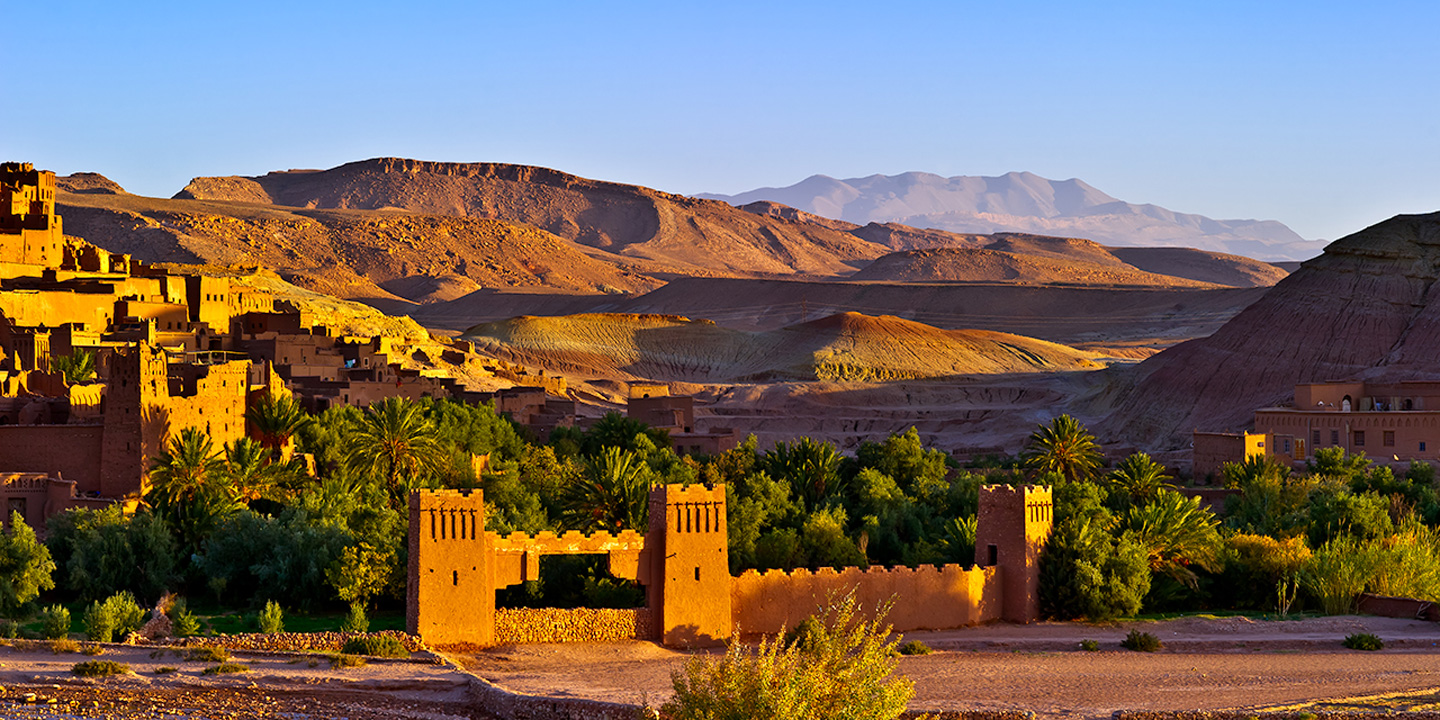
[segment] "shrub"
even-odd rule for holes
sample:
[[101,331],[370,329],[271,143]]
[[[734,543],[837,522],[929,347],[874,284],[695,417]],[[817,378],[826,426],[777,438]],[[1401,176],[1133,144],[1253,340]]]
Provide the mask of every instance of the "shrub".
[[278,603],[272,600],[267,602],[265,606],[257,616],[257,622],[260,632],[266,634],[273,634],[283,632],[284,626],[282,609]]
[[[96,656],[104,654],[106,650],[103,646],[96,644],[87,644],[80,647],[80,652],[85,655],[90,656]],[[59,643],[63,641],[55,641]]]
[[93,602],[82,619],[88,640],[99,642],[109,642],[117,637],[122,638],[141,627],[144,622],[144,611],[140,608],[133,595],[126,590],[111,596],[103,602]]
[[340,630],[347,633],[364,633],[368,631],[369,623],[367,616],[362,605],[358,603],[351,603],[349,607],[349,612],[342,624]]
[[178,668],[173,666],[162,666],[154,669],[153,672],[156,675],[164,675],[173,673],[178,671]]
[[857,604],[854,593],[828,603],[819,619],[820,632],[815,633],[806,647],[777,638],[766,638],[754,651],[736,639],[722,657],[694,656],[673,676],[675,694],[662,708],[666,717],[676,720],[741,720],[755,717],[786,718],[858,717],[889,720],[900,716],[914,692],[911,680],[890,677],[899,661],[895,656],[897,642],[889,639],[889,627],[882,624],[886,608],[881,608],[873,621],[857,617]]
[[1131,630],[1121,644],[1125,648],[1134,651],[1155,652],[1163,648],[1163,644],[1159,638],[1150,633],[1136,630]]
[[363,657],[342,653],[331,656],[331,668],[350,668],[361,667],[366,665],[367,660]]
[[49,648],[53,654],[72,653],[80,652],[81,648],[80,644],[73,640],[65,639],[49,640]]
[[1356,633],[1348,636],[1344,639],[1343,643],[1346,648],[1367,651],[1377,651],[1383,649],[1384,645],[1383,641],[1376,635],[1369,633]]
[[1087,639],[1080,642],[1080,648],[1087,652],[1097,652],[1100,648],[1099,644],[1096,640]]
[[223,647],[207,646],[198,646],[188,650],[185,656],[186,661],[199,662],[213,662],[222,663],[229,660],[231,656],[229,650]]
[[20,636],[20,628],[19,624],[12,620],[0,620],[0,637],[7,639],[14,639]]
[[932,653],[933,651],[929,646],[922,642],[917,640],[913,640],[903,644],[898,648],[901,655],[927,655]]
[[201,672],[207,675],[250,672],[250,670],[248,666],[239,663],[225,662],[214,666],[206,668]]
[[77,676],[84,677],[104,677],[130,673],[129,665],[112,661],[100,660],[90,660],[75,664],[72,668],[72,673]]
[[172,632],[177,637],[190,637],[200,634],[201,629],[199,619],[193,612],[189,611],[185,599],[177,599],[173,604],[169,612],[172,623]]
[[410,656],[409,652],[398,638],[390,635],[371,635],[351,638],[346,641],[342,649],[342,653],[382,657],[400,658]]
[[70,632],[72,621],[68,609],[63,606],[56,604],[46,608],[40,613],[41,629],[42,636],[47,639],[57,639],[64,638]]

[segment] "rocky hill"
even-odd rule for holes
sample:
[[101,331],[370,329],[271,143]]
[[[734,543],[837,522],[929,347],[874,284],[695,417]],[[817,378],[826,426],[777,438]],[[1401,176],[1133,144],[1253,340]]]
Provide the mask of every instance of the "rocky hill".
[[647,188],[587,179],[544,168],[493,163],[448,163],[382,158],[346,164],[331,170],[275,172],[259,177],[203,177],[194,179],[176,198],[261,203],[300,208],[345,209],[395,209],[424,214],[496,219],[533,226],[584,245],[627,257],[655,261],[692,271],[748,274],[763,273],[832,275],[846,273],[887,251],[885,247],[824,225],[747,212],[725,203],[675,195]]
[[853,313],[844,313],[770,331],[745,332],[679,316],[596,314],[545,318],[524,316],[470,328],[465,334],[482,352],[589,378],[630,380],[641,379],[703,383],[746,381],[815,381],[867,382],[930,378],[950,378],[991,374],[1093,369],[1098,367],[1085,353],[1057,344],[1005,333],[968,330],[944,330],[894,317],[874,317]]
[[809,213],[862,225],[873,222],[893,222],[960,233],[1016,232],[1089,238],[1110,246],[1181,246],[1270,260],[1304,260],[1318,254],[1322,244],[1304,240],[1278,221],[1215,220],[1199,215],[1178,213],[1154,205],[1125,203],[1077,179],[1054,181],[1029,173],[1010,173],[997,177],[960,176],[948,178],[928,173],[912,172],[894,176],[875,175],[841,180],[818,174],[789,187],[763,188],[734,195],[702,194],[698,196],[742,205],[768,199]]
[[878,259],[850,278],[856,281],[914,282],[994,282],[999,281],[1032,284],[1122,285],[1170,287],[1214,287],[1212,284],[1141,271],[1128,265],[1065,260],[1048,256],[1014,253],[988,249],[939,248],[893,253]]
[[572,242],[536,228],[486,218],[425,215],[385,211],[310,210],[229,202],[164,200],[128,195],[59,193],[57,199],[67,233],[150,262],[170,262],[267,268],[306,288],[343,298],[368,300],[394,312],[416,303],[450,300],[482,287],[509,288],[537,287],[604,293],[641,292],[664,284],[650,275],[667,268],[638,260],[596,259]]
[[1440,295],[1432,291],[1440,274],[1440,218],[1440,214],[1398,216],[1332,243],[1321,256],[1307,262],[1209,337],[1177,345],[1138,365],[1135,384],[1102,427],[1109,437],[1151,447],[1184,447],[1192,430],[1231,430],[1250,425],[1255,408],[1291,401],[1294,384],[1347,378],[1414,379],[1440,377],[1434,360],[1440,352]]

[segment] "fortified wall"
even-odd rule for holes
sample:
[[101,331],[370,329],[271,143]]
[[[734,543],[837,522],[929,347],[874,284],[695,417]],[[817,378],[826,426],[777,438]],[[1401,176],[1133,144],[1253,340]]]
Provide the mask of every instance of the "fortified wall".
[[[655,638],[670,646],[715,645],[734,633],[773,633],[798,624],[835,595],[853,591],[863,609],[894,601],[887,619],[897,631],[954,628],[1001,619],[1024,623],[1038,619],[1039,555],[1050,533],[1052,514],[1050,488],[990,486],[981,489],[975,567],[859,568],[728,573],[725,487],[667,485],[651,490],[647,533],[499,534],[485,531],[483,493],[479,490],[415,491],[410,496],[407,630],[439,645]],[[604,554],[611,574],[646,586],[646,608],[629,610],[495,609],[495,590],[539,577],[539,557],[548,554]]]

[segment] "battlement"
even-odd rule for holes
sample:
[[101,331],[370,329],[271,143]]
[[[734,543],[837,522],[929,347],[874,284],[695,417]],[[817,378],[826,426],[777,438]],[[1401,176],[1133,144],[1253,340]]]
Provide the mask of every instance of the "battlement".
[[872,565],[867,568],[851,567],[840,568],[822,567],[812,570],[805,568],[797,568],[793,570],[773,569],[761,571],[750,569],[742,572],[736,579],[763,579],[767,580],[782,579],[804,580],[811,578],[833,578],[891,576],[909,576],[938,575],[969,572],[967,567],[955,563],[937,564],[923,564],[913,568],[903,565],[890,566]]
[[531,535],[521,532],[515,532],[505,535],[492,532],[484,533],[489,547],[498,552],[531,552],[545,554],[595,554],[644,550],[645,537],[634,530],[626,530],[614,535],[607,531],[598,531],[589,535],[576,531],[568,531],[562,535],[547,531]]

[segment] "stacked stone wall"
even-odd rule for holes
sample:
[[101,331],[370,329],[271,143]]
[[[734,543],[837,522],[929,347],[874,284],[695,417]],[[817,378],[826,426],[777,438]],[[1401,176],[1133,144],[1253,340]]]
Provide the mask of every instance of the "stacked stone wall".
[[951,564],[938,567],[926,564],[914,569],[902,566],[888,569],[876,565],[864,570],[857,568],[783,571],[773,570],[762,573],[751,570],[731,579],[734,626],[741,634],[772,633],[794,627],[825,605],[828,599],[854,592],[861,608],[867,612],[895,600],[885,620],[898,631],[963,627],[998,619],[1001,614],[1000,570],[996,568],[969,568]]
[[543,608],[501,608],[496,610],[495,623],[495,643],[500,644],[518,644],[572,642],[606,642],[639,639],[654,639],[653,624],[648,610],[643,608],[619,609],[576,608],[572,609]]

